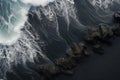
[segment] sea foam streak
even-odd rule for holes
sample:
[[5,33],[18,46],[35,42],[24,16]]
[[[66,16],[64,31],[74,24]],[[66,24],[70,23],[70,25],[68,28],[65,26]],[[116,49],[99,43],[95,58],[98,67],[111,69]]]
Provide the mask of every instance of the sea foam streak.
[[[20,1],[18,0],[14,0],[12,1],[8,1],[8,2],[10,6],[9,11],[10,9],[10,15],[6,16],[10,19],[6,20],[3,16],[0,16],[1,24],[2,28],[1,26],[0,35],[0,43],[4,45],[10,45],[16,42],[17,40],[20,36],[21,30],[24,26],[24,25],[27,20],[27,16],[29,9],[32,5],[37,6],[39,5],[44,6],[48,4],[48,3],[54,1],[52,0],[20,0],[22,2],[22,3],[17,2]],[[15,22],[12,21],[15,20]],[[4,2],[6,1],[1,1]],[[2,4],[1,5],[2,7]]]
[[37,6],[39,5],[44,6],[48,4],[49,2],[49,0],[16,0],[0,0],[0,10],[1,8],[0,17],[0,50],[0,78],[2,78],[6,79],[6,72],[10,70],[12,67],[12,65],[23,64],[25,65],[26,63],[26,61],[34,62],[34,58],[38,55],[41,55],[45,60],[50,61],[42,52],[36,41],[36,35],[35,31],[34,34],[29,30],[31,26],[27,21],[28,17],[27,15],[31,6],[33,5]]
[[[58,34],[59,32],[59,28],[57,20],[57,15],[62,16],[60,17],[65,17],[65,19],[68,25],[69,25],[70,21],[69,18],[71,17],[75,19],[76,19],[75,11],[74,6],[74,1],[72,0],[0,0],[0,10],[1,8],[0,17],[0,45],[0,78],[6,79],[6,72],[12,69],[12,65],[22,64],[26,65],[26,63],[27,61],[35,63],[34,62],[34,57],[35,59],[37,55],[41,55],[43,59],[51,63],[53,63],[42,53],[41,49],[36,41],[39,37],[38,38],[37,32],[36,34],[34,30],[34,35],[32,32],[30,28],[35,27],[30,24],[27,20],[28,18],[27,14],[29,13],[29,8],[30,10],[31,6],[40,6],[39,9],[39,10],[34,9],[32,10],[36,15],[37,13],[38,18],[40,18],[41,14],[39,14],[41,10],[50,22],[54,22],[56,23],[51,23],[55,25],[51,27],[54,27],[56,30]],[[54,6],[49,6],[48,3],[53,3]],[[47,6],[49,7],[44,7]]]
[[114,2],[120,3],[120,0],[89,0],[92,5],[96,8],[98,8],[98,7],[103,9],[107,9],[112,5],[113,5]]
[[22,2],[26,4],[30,4],[36,6],[40,6],[38,5],[45,6],[49,3],[55,1],[53,0],[21,0]]
[[[57,36],[61,37],[61,35],[59,31],[60,25],[59,27],[58,16],[63,18],[67,25],[62,27],[63,29],[67,27],[66,33],[67,31],[69,34],[69,24],[74,20],[79,26],[74,25],[77,29],[81,29],[82,24],[80,25],[76,15],[76,10],[74,6],[74,0],[0,0],[0,42],[0,78],[6,79],[6,72],[10,70],[12,70],[12,66],[15,65],[20,64],[24,64],[26,68],[27,67],[26,64],[27,61],[35,63],[34,62],[34,58],[38,57],[37,56],[37,55],[41,55],[44,60],[48,60],[47,61],[52,63],[47,56],[44,55],[41,49],[36,40],[37,39],[39,39],[40,42],[39,35],[37,35],[36,31],[32,32],[31,28],[33,29],[34,27],[26,20],[28,20],[28,16],[29,10],[31,10],[30,12],[36,14],[38,18],[40,21],[44,18],[42,16],[43,14],[46,19],[47,20],[45,24],[49,25],[49,26],[51,30],[48,33],[47,30],[46,31],[45,26],[41,26],[45,34],[45,36],[51,35],[50,36],[50,38],[55,38],[55,36]],[[115,1],[119,2],[119,0],[89,0],[92,5],[96,8],[101,7],[99,8],[106,9]],[[49,6],[49,3],[53,3],[51,4]],[[36,7],[33,7],[34,5]],[[93,14],[92,11],[91,14]],[[55,34],[53,33],[54,31],[55,33]],[[29,8],[31,8],[32,6],[32,9]],[[34,78],[33,80],[35,80]],[[50,24],[47,24],[48,23]]]

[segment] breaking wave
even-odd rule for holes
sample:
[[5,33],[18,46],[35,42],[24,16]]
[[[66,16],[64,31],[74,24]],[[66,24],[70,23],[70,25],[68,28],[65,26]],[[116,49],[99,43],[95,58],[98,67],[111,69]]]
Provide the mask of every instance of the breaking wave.
[[[49,59],[48,57],[43,54],[41,49],[37,42],[39,39],[39,43],[44,43],[44,42],[40,40],[39,35],[37,35],[36,31],[33,30],[34,26],[31,25],[28,21],[28,14],[32,6],[33,7],[31,11],[35,13],[39,18],[40,20],[43,18],[40,18],[42,16],[40,12],[40,10],[41,10],[43,14],[47,17],[48,21],[49,21],[53,24],[55,24],[51,22],[57,21],[57,16],[55,15],[60,15],[64,17],[65,17],[67,23],[69,24],[69,16],[75,16],[75,12],[71,10],[74,10],[73,5],[74,5],[74,1],[70,0],[55,0],[57,1],[51,0],[0,0],[0,11],[1,9],[0,16],[0,54],[0,78],[3,79],[7,79],[6,76],[6,72],[11,70],[14,65],[16,65],[21,64],[26,65],[26,62],[30,62],[34,63],[35,57],[36,59],[39,54],[41,57],[41,58],[50,63],[52,63]],[[58,30],[58,26],[56,27],[57,24],[52,27]],[[39,9],[35,8],[39,5]],[[52,4],[51,6],[49,5]]]
[[[78,38],[83,30],[91,25],[94,25],[103,22],[108,24],[112,23],[112,19],[111,15],[113,15],[113,11],[120,10],[119,7],[114,8],[114,6],[119,5],[120,1],[120,0],[0,0],[0,51],[0,78],[3,79],[7,79],[6,77],[6,73],[11,70],[14,65],[23,64],[26,68],[26,62],[30,62],[35,63],[35,59],[37,59],[37,56],[40,55],[42,59],[54,65],[52,61],[44,54],[39,43],[43,43],[44,46],[44,39],[41,39],[41,34],[38,33],[42,33],[47,40],[49,41],[53,40],[57,40],[57,41],[61,39],[65,41],[66,45],[70,43],[70,41],[75,41],[74,39]],[[35,24],[36,20],[34,20],[33,16],[36,16],[39,24],[37,26],[39,30],[38,31],[34,28],[36,28]]]

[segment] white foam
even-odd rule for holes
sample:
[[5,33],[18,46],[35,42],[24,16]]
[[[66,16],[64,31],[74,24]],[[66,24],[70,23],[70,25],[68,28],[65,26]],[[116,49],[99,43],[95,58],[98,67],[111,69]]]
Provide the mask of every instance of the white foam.
[[13,24],[11,23],[11,18],[13,17],[9,17],[10,19],[9,18],[10,21],[7,21],[3,18],[4,25],[5,23],[8,27],[6,30],[6,32],[2,32],[2,29],[0,32],[0,44],[5,45],[11,45],[15,43],[15,41],[16,43],[19,38],[20,38],[21,34],[21,30],[24,26],[24,25],[27,20],[28,9],[26,8],[22,8],[20,9],[15,13],[18,14],[18,15],[12,14],[14,15],[14,16],[18,18],[18,16],[19,16],[19,19],[16,20],[15,24]]
[[114,1],[118,1],[116,0],[89,0],[91,4],[95,7],[98,7],[104,9],[110,8],[108,7],[113,4]]
[[12,34],[8,36],[2,35],[0,33],[0,43],[3,45],[12,45],[13,44],[19,39],[20,35],[20,34],[13,32]]
[[44,6],[51,2],[55,1],[53,0],[21,0],[22,2],[26,4],[30,4],[36,6],[40,6],[38,5]]
[[[24,6],[21,5],[20,7],[22,8],[19,8],[16,12],[15,10],[15,15],[13,11],[13,14],[11,14],[17,18],[15,24],[12,24],[11,22],[11,18],[12,18],[10,15],[9,19],[10,17],[9,21],[10,20],[9,22],[7,21],[3,18],[4,21],[7,26],[8,24],[8,28],[9,27],[7,31],[10,31],[10,33],[8,33],[9,37],[4,35],[5,34],[1,34],[0,32],[0,43],[4,45],[11,45],[15,43],[20,37],[21,33],[21,29],[25,26],[24,25],[28,18],[27,13],[28,15],[29,10],[32,5],[35,6],[40,6],[38,5],[44,6],[53,1],[55,0],[19,0],[24,3]],[[17,3],[18,0],[12,0]],[[14,9],[12,10],[14,11]]]

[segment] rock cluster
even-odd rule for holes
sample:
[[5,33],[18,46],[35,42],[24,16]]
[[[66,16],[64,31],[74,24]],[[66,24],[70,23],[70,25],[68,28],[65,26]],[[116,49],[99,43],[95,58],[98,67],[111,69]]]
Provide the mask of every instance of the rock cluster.
[[102,44],[106,44],[109,45],[112,43],[109,40],[115,36],[120,36],[120,11],[119,11],[115,13],[114,14],[113,16],[115,21],[117,25],[112,27],[107,25],[108,24],[103,24],[103,23],[98,25],[97,27],[93,27],[89,29],[85,32],[85,36],[84,37],[85,43],[75,43],[74,41],[66,51],[66,56],[61,58],[56,59],[55,64],[55,66],[53,67],[48,66],[50,65],[43,65],[39,66],[39,70],[40,68],[44,73],[48,73],[54,75],[60,73],[71,74],[73,73],[72,70],[75,66],[77,66],[76,62],[80,59],[86,56],[88,56],[92,53],[91,52],[102,54],[103,54],[102,49],[103,51],[102,46]]

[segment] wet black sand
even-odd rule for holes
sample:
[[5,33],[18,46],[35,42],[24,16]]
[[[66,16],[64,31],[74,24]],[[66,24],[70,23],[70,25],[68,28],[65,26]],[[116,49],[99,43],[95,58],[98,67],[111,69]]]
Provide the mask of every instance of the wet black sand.
[[120,38],[115,38],[117,39],[112,40],[112,46],[104,46],[105,51],[104,52],[105,54],[104,55],[92,54],[90,57],[83,59],[82,60],[77,67],[73,70],[74,72],[74,74],[72,75],[60,75],[55,78],[55,80],[120,80]]

